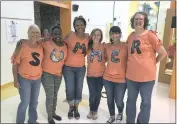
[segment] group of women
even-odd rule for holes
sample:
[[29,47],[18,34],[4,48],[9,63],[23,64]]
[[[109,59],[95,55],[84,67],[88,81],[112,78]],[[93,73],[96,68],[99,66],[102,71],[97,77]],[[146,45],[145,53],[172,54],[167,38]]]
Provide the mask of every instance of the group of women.
[[[126,89],[128,90],[128,95],[126,107],[126,119],[127,123],[135,123],[136,111],[136,102],[139,92],[142,99],[140,112],[137,119],[138,123],[149,123],[151,104],[151,97],[156,75],[156,63],[160,62],[166,55],[166,52],[161,41],[152,31],[147,31],[148,21],[148,17],[146,13],[142,12],[136,12],[131,19],[131,26],[134,30],[128,37],[127,42],[122,42],[120,41],[122,33],[120,28],[117,26],[112,26],[109,33],[110,39],[109,43],[102,42],[103,38],[103,32],[99,29],[94,29],[89,36],[89,34],[85,33],[86,23],[85,19],[80,16],[75,18],[73,24],[75,31],[68,33],[66,37],[62,41],[62,31],[60,27],[56,26],[52,28],[51,34],[51,38],[41,40],[41,32],[37,25],[30,26],[28,32],[28,39],[18,42],[12,57],[14,81],[14,86],[19,89],[19,92],[21,101],[18,107],[16,123],[24,123],[27,108],[29,105],[29,123],[37,123],[37,105],[41,82],[44,88],[46,95],[46,108],[48,116],[48,122],[51,124],[55,123],[54,119],[59,120],[63,120],[60,116],[56,114],[57,96],[63,75],[65,81],[67,101],[69,105],[68,116],[69,119],[73,118],[78,119],[80,118],[80,114],[78,110],[78,106],[82,99],[82,92],[84,79],[86,71],[85,62],[85,58],[87,55],[87,80],[89,91],[89,104],[90,110],[86,118],[96,120],[98,117],[98,109],[101,98],[101,92],[104,85],[107,96],[107,103],[110,115],[107,123],[112,123],[116,120],[120,122],[123,118],[124,102],[124,97]],[[118,109],[118,114],[115,118],[115,102]],[[156,53],[158,54],[156,58]]]

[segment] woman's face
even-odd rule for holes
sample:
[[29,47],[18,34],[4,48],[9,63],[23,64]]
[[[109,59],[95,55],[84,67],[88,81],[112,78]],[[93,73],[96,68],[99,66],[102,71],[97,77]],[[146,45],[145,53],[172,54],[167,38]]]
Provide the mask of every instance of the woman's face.
[[62,38],[62,33],[61,29],[57,28],[55,28],[52,33],[52,37],[53,41],[60,42]]
[[101,39],[101,33],[98,29],[97,32],[96,30],[92,36],[93,43],[94,42],[99,43]]
[[142,29],[143,28],[144,30],[144,15],[140,14],[136,14],[134,18],[134,25],[135,29]]
[[78,20],[75,22],[75,30],[80,33],[84,33],[85,31],[85,26],[83,22],[84,21]]
[[117,32],[113,33],[112,31],[110,34],[110,38],[114,41],[113,42],[119,41],[121,37],[121,34]]
[[39,30],[34,27],[31,27],[31,29],[29,29],[29,31],[28,35],[30,40],[35,41],[36,41],[36,42],[40,40],[41,36],[41,34]]

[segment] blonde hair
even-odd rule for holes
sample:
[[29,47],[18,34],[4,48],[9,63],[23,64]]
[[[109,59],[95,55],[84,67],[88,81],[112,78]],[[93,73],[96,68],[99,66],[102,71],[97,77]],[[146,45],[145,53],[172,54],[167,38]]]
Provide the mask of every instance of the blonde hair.
[[31,32],[32,29],[36,29],[40,34],[41,36],[41,31],[39,27],[35,24],[33,24],[29,26],[28,31],[28,38],[30,36]]

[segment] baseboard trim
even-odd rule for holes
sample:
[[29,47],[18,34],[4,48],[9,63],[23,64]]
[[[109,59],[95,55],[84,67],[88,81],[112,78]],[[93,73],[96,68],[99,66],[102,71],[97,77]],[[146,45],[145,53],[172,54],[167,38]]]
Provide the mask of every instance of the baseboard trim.
[[0,85],[1,89],[4,89],[9,87],[15,84],[12,83],[14,82],[8,82],[10,83],[5,83],[7,84]]

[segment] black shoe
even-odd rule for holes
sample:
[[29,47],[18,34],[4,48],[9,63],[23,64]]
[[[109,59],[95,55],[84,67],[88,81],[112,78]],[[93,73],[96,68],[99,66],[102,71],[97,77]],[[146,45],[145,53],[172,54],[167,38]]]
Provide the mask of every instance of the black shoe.
[[137,124],[141,124],[139,120],[137,120]]
[[68,114],[68,118],[70,119],[73,118],[73,114],[74,108],[73,106],[70,106]]
[[55,124],[55,121],[52,119],[47,121],[49,122],[47,123],[51,124]]
[[74,112],[74,116],[76,120],[80,119],[80,115],[78,111],[78,107],[75,107]]
[[57,115],[53,115],[53,118],[59,121],[63,120],[62,119],[61,117]]

